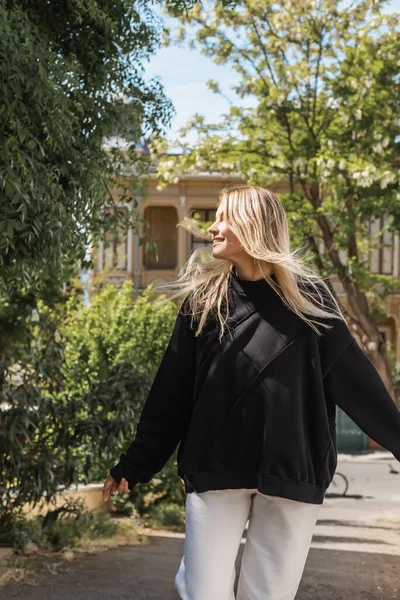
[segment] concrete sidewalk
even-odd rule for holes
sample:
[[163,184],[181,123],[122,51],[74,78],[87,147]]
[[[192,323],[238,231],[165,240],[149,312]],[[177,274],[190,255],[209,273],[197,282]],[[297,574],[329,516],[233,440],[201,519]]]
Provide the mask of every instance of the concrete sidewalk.
[[[369,451],[371,452],[339,454],[337,470],[345,474],[349,482],[348,494],[344,497],[326,497],[321,509],[312,544],[313,548],[336,550],[348,552],[366,552],[400,557],[400,463],[388,451]],[[397,557],[399,568],[397,578],[400,579],[400,559]],[[330,487],[326,493],[334,492],[334,488]]]
[[398,464],[400,468],[400,463],[395,459],[391,452],[384,450],[363,450],[365,451],[343,452],[338,452],[338,463],[351,461],[352,462],[372,462],[386,460],[391,460]]

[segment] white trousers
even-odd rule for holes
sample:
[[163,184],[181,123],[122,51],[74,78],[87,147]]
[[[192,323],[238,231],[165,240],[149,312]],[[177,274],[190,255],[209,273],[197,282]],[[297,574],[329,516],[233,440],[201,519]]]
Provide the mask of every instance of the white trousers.
[[186,495],[186,519],[184,553],[175,580],[175,588],[182,600],[235,600],[234,587],[236,575],[235,562],[245,526],[249,519],[249,524],[239,577],[236,600],[293,600],[299,587],[321,505],[300,502],[276,496],[264,495],[255,489],[227,489],[199,493],[191,492]]

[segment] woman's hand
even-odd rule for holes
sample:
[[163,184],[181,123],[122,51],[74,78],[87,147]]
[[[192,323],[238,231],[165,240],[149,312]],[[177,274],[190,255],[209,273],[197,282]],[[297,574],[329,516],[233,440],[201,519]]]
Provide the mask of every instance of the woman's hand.
[[106,480],[103,487],[103,501],[106,502],[108,501],[110,495],[113,496],[117,493],[128,493],[130,492],[126,478],[121,478],[119,485],[110,474],[109,475]]

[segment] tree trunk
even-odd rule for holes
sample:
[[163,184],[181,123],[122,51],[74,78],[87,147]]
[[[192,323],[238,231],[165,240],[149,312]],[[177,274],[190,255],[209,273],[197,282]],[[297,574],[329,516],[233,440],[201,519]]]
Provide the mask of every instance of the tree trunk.
[[[350,279],[345,268],[340,259],[339,253],[334,240],[334,236],[326,216],[318,211],[314,218],[322,235],[324,245],[346,294],[350,320],[349,324],[355,338],[375,366],[395,403],[400,407],[400,401],[394,386],[390,363],[385,344],[381,338],[379,331],[374,321],[371,317],[367,297],[359,288],[356,282]],[[303,191],[315,210],[322,205],[322,198],[320,189],[316,186],[307,187],[303,185]],[[355,234],[348,234],[348,247],[349,255],[359,259]],[[350,202],[347,202],[347,211],[351,212]]]
[[357,284],[347,278],[343,278],[342,283],[347,299],[350,310],[350,327],[354,336],[362,348],[366,353],[380,374],[389,392],[396,404],[400,406],[393,380],[389,359],[386,346],[379,333],[378,327],[372,319],[370,314],[366,295],[359,290]]

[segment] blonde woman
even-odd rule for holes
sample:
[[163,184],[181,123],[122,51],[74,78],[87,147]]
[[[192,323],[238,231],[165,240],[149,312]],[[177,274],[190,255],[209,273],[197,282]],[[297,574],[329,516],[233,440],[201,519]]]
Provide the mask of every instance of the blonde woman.
[[[160,471],[178,445],[178,473],[184,479],[186,493],[186,530],[184,552],[174,583],[181,600],[234,600],[235,561],[245,526],[249,523],[236,596],[237,600],[293,600],[298,590],[319,511],[337,466],[335,404],[339,405],[362,429],[400,461],[400,413],[378,373],[352,335],[328,284],[290,250],[288,223],[282,204],[270,190],[249,186],[237,186],[222,191],[215,221],[208,230],[212,240],[212,258],[204,259],[201,247],[191,256],[174,288],[186,297],[179,310],[172,335],[145,404],[134,441],[112,469],[104,485],[104,501],[117,492],[128,493],[138,482],[148,482]],[[181,224],[193,231],[192,220],[186,219]]]

